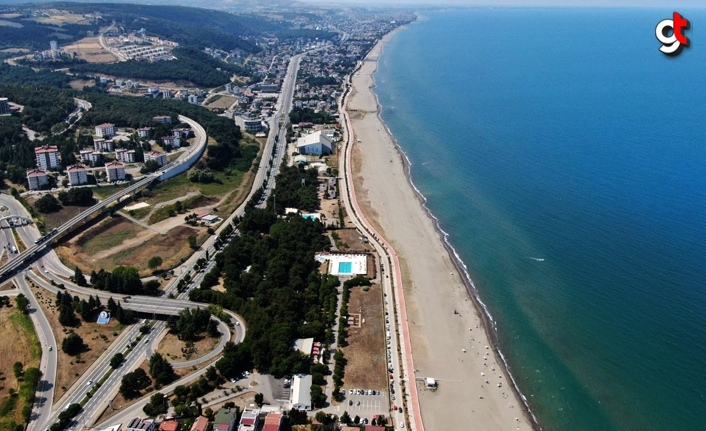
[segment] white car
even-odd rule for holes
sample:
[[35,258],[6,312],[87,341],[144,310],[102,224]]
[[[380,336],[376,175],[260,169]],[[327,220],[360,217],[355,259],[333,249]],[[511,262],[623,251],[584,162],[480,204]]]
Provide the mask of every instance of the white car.
[[89,380],[86,385],[87,386],[91,386],[93,383],[93,381],[91,380]]

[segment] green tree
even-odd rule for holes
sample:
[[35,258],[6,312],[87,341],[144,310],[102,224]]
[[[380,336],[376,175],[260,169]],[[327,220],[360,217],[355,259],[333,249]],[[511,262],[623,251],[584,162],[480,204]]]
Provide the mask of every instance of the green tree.
[[110,361],[110,366],[114,369],[116,369],[121,366],[124,360],[124,355],[119,352],[112,356],[112,357]]
[[18,294],[15,299],[16,306],[17,306],[19,310],[26,314],[28,313],[28,308],[30,303],[28,298],[23,294]]
[[150,401],[143,408],[143,410],[147,416],[155,417],[162,414],[166,414],[168,410],[167,402],[167,398],[162,393],[158,392],[150,397]]
[[34,203],[35,208],[42,213],[49,213],[58,211],[62,208],[59,202],[52,194],[45,194]]
[[347,411],[343,411],[345,412],[340,416],[340,419],[341,423],[345,424],[349,424],[351,421],[351,419]]
[[13,364],[13,371],[16,378],[16,379],[20,380],[24,374],[23,365],[21,362],[18,361]]
[[317,385],[312,385],[310,389],[310,394],[312,403],[315,408],[319,408],[323,407],[326,402],[326,396],[321,387]]
[[151,269],[155,269],[162,265],[163,261],[163,259],[159,256],[154,256],[149,259],[148,264],[149,268]]
[[151,380],[147,374],[141,367],[132,372],[125,374],[121,380],[120,393],[127,399],[135,398],[140,395],[140,391],[146,388],[151,384]]
[[152,377],[158,384],[163,385],[169,383],[174,379],[175,375],[172,365],[159,353],[154,353],[149,360],[149,370]]
[[254,397],[254,402],[259,406],[257,407],[262,407],[264,401],[264,397],[262,393],[257,393]]
[[195,250],[198,248],[196,236],[191,235],[187,238],[190,248],[191,248]]
[[78,266],[75,267],[74,282],[79,286],[86,286],[86,280],[84,275],[81,270]]
[[83,340],[79,335],[72,331],[62,342],[62,350],[69,355],[73,356],[79,354],[84,350],[85,346]]

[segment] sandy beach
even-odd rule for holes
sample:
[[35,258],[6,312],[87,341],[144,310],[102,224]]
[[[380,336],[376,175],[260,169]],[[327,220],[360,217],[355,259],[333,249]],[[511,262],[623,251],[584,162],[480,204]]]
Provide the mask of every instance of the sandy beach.
[[372,91],[377,61],[385,43],[398,32],[392,32],[376,45],[353,77],[347,108],[356,140],[353,144],[353,167],[356,199],[366,218],[390,243],[399,257],[416,378],[433,377],[440,383],[437,392],[428,391],[418,384],[422,421],[426,430],[532,430],[532,423],[523,411],[524,407],[513,390],[484,329],[483,322],[433,220],[426,211],[421,199],[408,180],[404,158],[380,118],[377,100]]

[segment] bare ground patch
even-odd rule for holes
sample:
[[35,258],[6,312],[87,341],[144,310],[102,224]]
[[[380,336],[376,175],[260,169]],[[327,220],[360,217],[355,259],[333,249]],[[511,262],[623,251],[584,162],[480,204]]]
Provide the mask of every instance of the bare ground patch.
[[342,349],[348,361],[345,371],[345,386],[379,390],[387,390],[387,381],[385,344],[384,340],[385,334],[385,328],[383,310],[383,301],[380,285],[374,284],[367,293],[358,287],[352,289],[349,304],[349,314],[361,314],[361,328],[349,327],[348,346]]
[[230,107],[234,103],[237,101],[237,98],[230,96],[221,96],[219,99],[204,106],[210,109],[226,109]]
[[163,338],[158,347],[157,352],[162,354],[167,359],[171,362],[179,362],[196,359],[201,357],[212,351],[218,345],[219,339],[206,336],[195,342],[190,344],[178,339],[176,335],[169,333]]
[[[57,376],[55,383],[54,401],[60,399],[66,392],[84,373],[93,363],[112,343],[123,329],[114,318],[109,324],[101,325],[81,321],[78,326],[69,328],[62,326],[58,320],[58,312],[55,302],[55,295],[35,286],[32,282],[29,282],[33,291],[49,322],[57,342],[58,346],[54,346],[53,350],[58,357]],[[81,354],[74,357],[68,355],[61,350],[61,343],[70,331],[76,332],[83,340],[87,347]]]

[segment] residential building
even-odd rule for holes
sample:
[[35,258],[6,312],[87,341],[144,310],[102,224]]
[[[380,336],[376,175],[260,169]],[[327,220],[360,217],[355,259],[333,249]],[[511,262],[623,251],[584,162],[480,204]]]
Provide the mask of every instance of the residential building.
[[238,428],[238,431],[254,431],[258,428],[259,422],[259,417],[260,409],[254,409],[246,408],[242,413]]
[[159,166],[163,166],[167,164],[167,158],[165,154],[160,152],[154,151],[143,154],[145,163],[151,160],[153,160],[157,162]]
[[125,179],[125,168],[123,163],[119,161],[115,161],[105,165],[106,174],[108,182],[121,181]]
[[256,119],[236,116],[235,119],[237,125],[243,130],[249,133],[255,133],[264,129],[261,119]]
[[50,49],[53,53],[54,52],[58,51],[58,45],[57,41],[53,40],[51,40],[50,43]]
[[113,141],[99,138],[98,139],[94,138],[94,150],[98,152],[112,152],[114,147],[114,145]]
[[193,95],[189,95],[187,98],[188,103],[197,105],[199,104],[198,97],[199,96]]
[[234,408],[221,408],[216,414],[213,423],[213,431],[233,431],[237,417],[237,410]]
[[96,136],[100,137],[107,138],[111,137],[115,135],[115,128],[113,124],[107,123],[106,123],[96,126],[95,127],[95,132]]
[[171,149],[179,148],[180,146],[181,141],[179,137],[171,136],[161,137],[162,142],[162,146],[166,148],[173,148]]
[[386,431],[386,428],[382,426],[380,426],[366,425],[364,429],[366,431]]
[[264,93],[275,93],[279,92],[279,86],[278,84],[264,83],[260,85],[260,91]]
[[280,431],[281,426],[283,417],[282,413],[276,412],[271,412],[267,414],[267,415],[264,421],[264,425],[262,431]]
[[70,185],[75,186],[86,184],[88,182],[87,177],[87,171],[84,165],[77,164],[68,167],[67,170]]
[[128,424],[125,431],[154,431],[155,425],[153,421],[146,421],[140,418],[133,418]]
[[293,379],[291,390],[291,400],[290,404],[293,409],[308,411],[312,410],[311,396],[310,393],[312,382],[312,375],[305,375],[301,376],[295,375]]
[[150,134],[151,128],[149,127],[144,127],[146,128],[141,128],[137,129],[137,133],[139,138],[144,138],[149,137],[149,132]]
[[40,190],[48,185],[48,177],[45,169],[31,169],[27,171],[27,178],[29,185],[29,190]]
[[116,149],[115,152],[116,159],[124,163],[136,163],[136,154],[135,150],[129,150],[122,148],[124,149]]
[[98,152],[89,150],[80,150],[80,156],[81,162],[94,165],[100,162],[103,156],[102,152]]
[[207,417],[203,416],[199,416],[193,424],[190,431],[206,431],[207,427],[208,427],[209,421]]
[[172,120],[170,116],[156,116],[151,119],[154,121],[163,124],[171,124]]
[[174,128],[172,131],[174,137],[177,137],[182,139],[186,139],[188,138],[191,131],[191,129],[189,128]]
[[166,420],[160,423],[159,427],[159,431],[178,431],[179,429],[179,423],[177,420],[171,419],[170,420]]
[[47,170],[47,169],[56,168],[59,163],[59,151],[57,146],[48,146],[43,146],[35,148],[35,154],[37,163],[37,167]]
[[322,131],[318,131],[302,137],[297,140],[297,151],[301,154],[306,154],[319,156],[329,154],[332,152],[332,142],[324,135]]
[[11,113],[9,103],[7,98],[0,98],[0,115],[10,115]]

